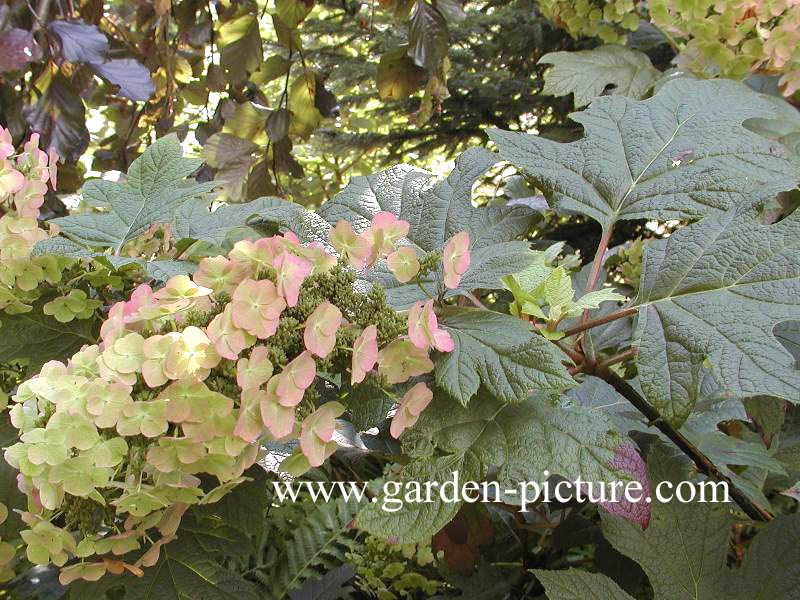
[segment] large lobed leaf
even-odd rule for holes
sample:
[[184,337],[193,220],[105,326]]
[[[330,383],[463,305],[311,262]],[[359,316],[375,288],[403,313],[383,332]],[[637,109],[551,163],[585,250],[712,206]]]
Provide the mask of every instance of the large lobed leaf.
[[574,102],[576,109],[586,105],[595,98],[600,96],[609,85],[614,85],[613,93],[636,99],[643,98],[659,77],[661,73],[653,67],[648,56],[642,52],[617,45],[605,45],[591,50],[572,52],[563,51],[547,53],[537,63],[554,65],[545,73],[545,86],[541,93],[561,96],[574,93]]
[[571,568],[564,571],[540,570],[535,570],[534,574],[544,586],[549,600],[634,600],[611,579],[601,574],[584,571],[575,568]]
[[[402,164],[367,176],[353,177],[343,191],[304,221],[303,230],[313,229],[313,239],[326,239],[328,230],[340,220],[347,220],[358,233],[367,228],[373,215],[386,210],[411,223],[409,234],[401,243],[415,248],[419,254],[440,250],[447,240],[460,231],[470,232],[472,264],[462,280],[462,288],[469,289],[498,287],[500,276],[524,269],[533,260],[526,243],[510,242],[526,232],[535,214],[528,207],[473,207],[471,201],[472,186],[498,159],[497,155],[475,147],[460,155],[451,174],[445,179],[431,185],[433,175]],[[383,263],[379,262],[369,276],[387,289],[387,297],[393,306],[403,308],[427,298],[415,283],[399,284]]]
[[70,586],[73,596],[81,598],[102,597],[103,591],[119,586],[124,587],[126,600],[260,600],[261,596],[256,586],[239,575],[221,566],[220,561],[221,556],[236,557],[247,555],[251,550],[251,546],[241,532],[208,519],[199,521],[187,516],[177,534],[177,538],[161,547],[159,559],[156,564],[145,569],[142,578],[126,573],[122,576],[106,575],[97,584],[79,581]]
[[76,241],[89,246],[109,247],[117,251],[127,242],[142,234],[152,225],[158,223],[171,223],[178,208],[187,201],[200,202],[215,185],[212,181],[208,183],[185,182],[186,178],[201,165],[201,160],[183,157],[179,141],[175,135],[168,135],[154,143],[136,160],[132,163],[126,180],[122,183],[94,179],[84,186],[83,193],[85,201],[92,206],[107,209],[107,212],[67,216],[51,220],[69,237]]
[[42,308],[46,301],[38,301],[30,312],[13,315],[3,314],[0,330],[0,362],[22,359],[28,359],[28,373],[36,373],[44,363],[50,360],[61,360],[70,357],[84,345],[96,343],[93,328],[97,322],[93,319],[85,320],[75,320],[69,323],[61,323],[54,318],[43,313]]
[[188,238],[210,242],[217,245],[222,245],[231,230],[248,225],[266,221],[289,222],[305,211],[301,206],[278,198],[264,197],[246,203],[221,206],[212,212],[206,204],[197,202],[186,202],[177,209],[174,219],[173,232],[177,239]]
[[[740,600],[794,598],[800,582],[800,549],[796,542],[800,529],[800,514],[780,517],[766,525],[749,546],[742,567],[736,570],[727,568],[728,545],[733,521],[724,503],[698,502],[683,503],[678,501],[660,502],[654,497],[650,527],[644,530],[615,517],[603,514],[603,533],[615,548],[641,565],[650,580],[655,600],[717,600],[721,598]],[[653,481],[670,481],[674,485],[688,478],[675,462],[660,452],[654,452],[647,462]],[[568,571],[552,575],[551,580],[569,578]],[[552,600],[567,600],[570,596],[554,594]]]
[[501,156],[525,172],[543,190],[551,206],[557,209],[578,211],[598,221],[607,230],[619,219],[694,219],[719,213],[747,201],[747,192],[753,183],[767,182],[783,189],[792,189],[796,186],[798,165],[772,142],[742,127],[742,122],[750,118],[774,116],[773,105],[742,84],[724,80],[706,81],[680,79],[669,82],[652,98],[640,101],[618,96],[600,97],[586,110],[572,115],[572,119],[585,126],[585,136],[580,140],[565,144],[523,133],[495,130],[488,131]]
[[[572,480],[578,477],[585,481],[630,481],[635,475],[618,461],[620,448],[629,446],[630,442],[616,431],[609,419],[588,409],[553,407],[542,396],[517,404],[510,404],[483,395],[473,401],[468,409],[451,400],[439,397],[423,412],[418,423],[401,438],[404,450],[414,458],[401,472],[401,481],[452,481],[454,470],[459,472],[459,486],[466,481],[481,481],[492,467],[498,467],[500,484],[514,490],[519,481],[542,481],[545,470]],[[450,521],[458,511],[460,502],[443,502],[434,489],[434,503],[406,503],[398,512],[386,512],[382,507],[385,497],[379,494],[378,501],[364,507],[357,518],[358,527],[380,536],[396,536],[400,544],[427,539]]]
[[728,392],[738,398],[759,395],[769,395],[795,402],[800,399],[800,375],[794,358],[775,338],[773,330],[778,323],[800,317],[800,214],[794,213],[775,225],[764,225],[757,217],[757,206],[741,207],[681,229],[668,238],[651,243],[646,247],[639,295],[636,301],[640,308],[633,342],[639,348],[638,365],[642,388],[648,400],[670,421],[678,425],[686,419],[697,399],[704,366],[710,368],[714,378]]
[[561,362],[565,357],[553,344],[540,335],[527,330],[524,323],[511,316],[486,310],[466,308],[452,308],[444,313],[441,323],[450,333],[456,347],[438,362],[436,369],[436,381],[438,386],[444,389],[455,399],[466,406],[482,384],[496,398],[506,402],[523,402],[531,392],[544,391],[561,391],[576,384]]

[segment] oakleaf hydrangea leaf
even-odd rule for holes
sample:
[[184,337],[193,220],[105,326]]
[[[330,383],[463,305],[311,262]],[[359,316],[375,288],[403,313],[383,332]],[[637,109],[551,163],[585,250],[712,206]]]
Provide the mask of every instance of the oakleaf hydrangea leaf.
[[564,570],[535,570],[534,573],[539,581],[544,585],[548,600],[634,600],[611,579],[604,575],[581,570],[574,568]]
[[76,241],[91,247],[110,247],[117,251],[127,242],[142,234],[154,223],[171,223],[178,208],[188,201],[200,202],[214,186],[214,182],[202,183],[186,182],[186,178],[199,167],[202,161],[183,157],[180,143],[176,135],[168,135],[155,142],[136,160],[131,164],[126,180],[121,183],[104,180],[92,180],[82,188],[85,201],[95,207],[107,209],[108,212],[66,216],[51,220],[64,234]]
[[[584,481],[629,481],[638,478],[617,461],[617,448],[631,446],[631,442],[618,433],[607,418],[589,409],[552,407],[544,397],[533,398],[520,404],[509,404],[483,395],[467,409],[447,398],[436,398],[421,414],[417,423],[402,435],[403,450],[414,458],[400,473],[400,480],[433,481],[443,482],[452,479],[454,470],[458,470],[460,481],[480,481],[492,467],[497,467],[501,485],[513,486],[515,482],[542,480],[544,470],[573,480],[579,476]],[[449,522],[458,510],[459,502],[444,502],[435,494],[433,503],[407,503],[394,513],[383,510],[385,495],[379,494],[378,501],[367,505],[359,514],[357,525],[375,535],[397,537],[399,543],[410,543],[428,538]],[[640,521],[631,526],[640,528]]]
[[496,144],[501,157],[511,162],[532,178],[554,208],[581,212],[596,220],[606,229],[621,219],[693,219],[721,212],[745,200],[753,182],[768,182],[786,190],[796,187],[798,165],[775,143],[741,127],[742,122],[752,117],[767,117],[775,114],[772,105],[744,85],[727,80],[705,81],[678,79],[668,83],[651,99],[639,101],[619,96],[600,97],[586,110],[572,115],[572,119],[585,127],[585,137],[572,143],[560,143],[525,133],[491,130],[488,135]]
[[[796,591],[800,550],[796,542],[800,529],[800,515],[794,514],[777,518],[766,525],[748,546],[742,567],[733,569],[726,567],[732,520],[726,504],[717,502],[661,502],[653,497],[651,525],[645,530],[616,517],[603,514],[603,533],[615,548],[641,565],[647,575],[654,592],[654,600],[672,600],[676,598],[691,600],[716,600],[723,597],[732,600],[751,600],[755,598],[791,598]],[[655,452],[647,462],[652,482],[670,481],[674,486],[688,478],[673,461],[660,452]],[[561,600],[562,596],[554,595],[555,600]]]
[[761,224],[755,206],[739,208],[681,229],[668,238],[651,243],[646,247],[639,295],[636,302],[640,307],[633,341],[640,351],[637,359],[642,388],[647,398],[665,417],[678,425],[686,419],[698,397],[703,370],[706,366],[725,390],[737,397],[769,395],[795,402],[800,398],[800,371],[796,370],[795,358],[774,338],[773,329],[780,322],[798,318],[800,314],[800,216],[796,213],[773,225]]
[[92,320],[74,320],[69,323],[61,323],[54,318],[44,314],[42,309],[44,302],[38,301],[31,312],[13,315],[6,314],[2,315],[2,325],[0,339],[0,360],[5,361],[28,358],[28,372],[35,373],[47,360],[68,358],[86,344],[92,344],[96,341],[95,324]]
[[579,108],[588,104],[595,98],[601,95],[608,85],[615,85],[613,93],[636,99],[642,98],[662,74],[652,66],[647,55],[639,51],[616,45],[605,45],[591,50],[572,52],[563,51],[547,53],[537,63],[554,65],[545,73],[545,85],[542,93],[560,97],[574,92],[574,106]]
[[454,348],[436,365],[436,383],[462,404],[466,406],[481,384],[497,398],[506,402],[522,402],[533,391],[559,391],[576,385],[561,362],[565,357],[554,345],[535,333],[526,330],[516,318],[492,311],[464,308],[446,310],[440,323],[450,334],[454,342]]
[[233,229],[270,221],[283,222],[296,218],[303,210],[301,206],[278,198],[264,197],[246,203],[225,205],[221,206],[212,212],[206,203],[198,202],[184,202],[175,212],[173,231],[175,238],[189,238],[206,241],[221,246]]

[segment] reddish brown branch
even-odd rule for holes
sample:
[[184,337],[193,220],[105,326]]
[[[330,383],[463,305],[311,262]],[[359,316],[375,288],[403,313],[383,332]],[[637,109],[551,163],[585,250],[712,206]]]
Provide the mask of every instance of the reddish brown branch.
[[635,307],[632,307],[618,311],[602,317],[582,322],[580,324],[565,331],[565,336],[568,337],[589,329],[635,314],[639,310]]

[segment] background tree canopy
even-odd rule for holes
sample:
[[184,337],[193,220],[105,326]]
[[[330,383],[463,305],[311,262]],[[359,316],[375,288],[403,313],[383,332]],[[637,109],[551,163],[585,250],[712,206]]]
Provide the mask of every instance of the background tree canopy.
[[2,4],[0,45],[17,49],[0,63],[1,122],[20,140],[31,128],[42,133],[45,146],[53,145],[68,169],[63,168],[58,191],[75,192],[89,169],[97,172],[124,171],[148,142],[174,131],[205,157],[204,177],[224,181],[226,199],[235,203],[267,194],[290,195],[297,203],[314,204],[332,196],[346,183],[345,174],[365,174],[404,160],[430,165],[427,157],[452,158],[468,144],[485,143],[485,126],[558,131],[571,107],[569,101],[539,94],[544,86],[537,60],[548,51],[586,47],[540,16],[533,2],[395,2],[354,2],[283,0],[269,6],[253,2],[112,2],[104,12],[101,2],[72,3],[55,0],[30,7],[25,1]]

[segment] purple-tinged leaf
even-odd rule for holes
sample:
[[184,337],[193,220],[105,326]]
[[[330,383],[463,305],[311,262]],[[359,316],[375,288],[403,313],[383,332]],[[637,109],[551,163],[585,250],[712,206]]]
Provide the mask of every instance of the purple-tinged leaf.
[[652,493],[647,476],[646,466],[636,447],[630,443],[622,443],[614,449],[614,457],[608,465],[613,470],[629,474],[632,481],[638,481],[641,485],[641,502],[631,502],[622,495],[617,503],[608,501],[599,503],[607,512],[638,524],[644,529],[648,526],[651,512],[651,503],[644,500],[651,497]]
[[109,50],[109,45],[106,36],[96,26],[78,22],[57,21],[49,22],[48,28],[59,38],[61,45],[61,54],[63,59],[70,62],[101,63],[107,60],[107,54]]
[[447,53],[449,45],[449,33],[446,19],[439,9],[423,0],[418,0],[415,11],[411,18],[409,29],[409,47],[408,54],[418,66],[431,70],[438,69]]
[[74,88],[60,72],[54,76],[50,84],[36,104],[26,106],[23,110],[23,115],[33,131],[39,133],[42,138],[42,147],[54,147],[58,155],[66,162],[76,162],[85,151],[89,143],[89,134],[85,122],[85,109],[81,99]]
[[112,84],[119,86],[119,95],[123,96],[135,101],[146,101],[154,94],[155,88],[150,76],[148,69],[134,59],[127,58],[109,60],[101,63],[92,63],[91,66],[98,75]]
[[19,28],[12,28],[7,30],[0,32],[0,72],[14,71],[22,69],[29,63],[39,61],[42,56],[42,51],[30,32]]

